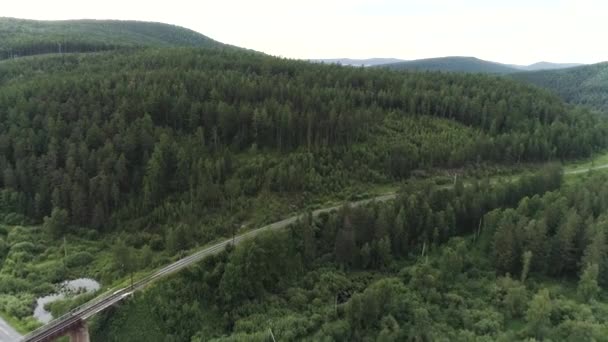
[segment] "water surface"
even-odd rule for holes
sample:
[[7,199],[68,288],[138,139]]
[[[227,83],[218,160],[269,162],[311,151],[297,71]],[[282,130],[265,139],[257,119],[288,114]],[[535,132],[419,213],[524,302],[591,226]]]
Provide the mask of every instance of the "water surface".
[[96,291],[100,289],[100,284],[93,279],[87,278],[80,278],[73,280],[65,281],[58,285],[58,292],[56,293],[38,298],[36,307],[34,310],[33,316],[40,322],[45,324],[51,321],[53,318],[52,314],[45,309],[44,306],[49,303],[69,297],[85,293],[88,293]]

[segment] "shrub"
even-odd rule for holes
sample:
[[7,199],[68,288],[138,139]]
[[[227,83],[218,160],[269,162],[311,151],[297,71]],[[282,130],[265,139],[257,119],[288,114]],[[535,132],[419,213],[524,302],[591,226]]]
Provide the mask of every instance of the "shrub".
[[66,261],[66,265],[68,268],[72,268],[85,266],[91,263],[94,259],[94,258],[90,253],[86,252],[78,252],[74,254],[72,254],[67,256]]
[[30,288],[30,284],[26,280],[5,275],[0,275],[0,293],[5,294],[21,292],[25,292]]

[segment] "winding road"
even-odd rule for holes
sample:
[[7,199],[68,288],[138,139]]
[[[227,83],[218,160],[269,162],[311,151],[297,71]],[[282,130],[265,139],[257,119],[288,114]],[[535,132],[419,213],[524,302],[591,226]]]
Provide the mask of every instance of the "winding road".
[[[237,244],[243,241],[254,237],[264,232],[284,228],[296,222],[303,215],[300,214],[242,234],[205,248],[158,270],[130,286],[109,293],[105,293],[41,327],[23,337],[22,341],[34,342],[39,341],[48,341],[64,334],[69,330],[82,324],[90,317],[127,298],[134,292],[142,289],[154,282],[178,271],[211,255],[219,253],[232,243]],[[19,339],[19,335],[6,324],[0,320],[0,341],[15,341]],[[387,201],[395,198],[397,193],[389,193],[369,199],[351,202],[351,206],[360,206],[375,201]],[[592,170],[608,168],[608,163],[597,167],[575,170],[565,171],[564,174],[578,174],[588,172]],[[340,208],[342,204],[313,211],[312,216],[317,216]],[[8,333],[6,339],[1,334],[4,330]]]

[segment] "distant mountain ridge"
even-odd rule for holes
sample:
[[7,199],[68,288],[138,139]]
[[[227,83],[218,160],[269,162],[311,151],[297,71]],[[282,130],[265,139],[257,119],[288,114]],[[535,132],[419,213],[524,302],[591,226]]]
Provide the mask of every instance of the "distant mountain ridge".
[[338,64],[350,66],[383,67],[398,70],[442,71],[449,72],[462,72],[479,73],[502,74],[508,74],[527,71],[563,69],[584,65],[576,63],[555,63],[543,61],[528,65],[505,64],[496,62],[483,60],[475,57],[459,56],[442,57],[413,60],[405,60],[394,58],[381,58],[359,59],[342,58],[324,59],[312,59],[311,62],[318,62],[330,64]]
[[578,63],[555,63],[543,61],[528,65],[516,65],[512,64],[508,66],[518,69],[528,71],[551,70],[564,69],[576,67],[585,65]]
[[474,57],[451,56],[449,57],[443,57],[415,60],[381,65],[381,67],[397,70],[439,71],[450,72],[480,73],[499,74],[506,74],[518,72],[518,69],[502,64],[494,62],[482,60]]

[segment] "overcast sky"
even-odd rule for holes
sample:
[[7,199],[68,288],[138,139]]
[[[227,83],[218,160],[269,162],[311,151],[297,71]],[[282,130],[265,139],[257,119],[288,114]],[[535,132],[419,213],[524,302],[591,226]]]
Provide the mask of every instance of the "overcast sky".
[[608,1],[604,0],[463,0],[352,0],[348,1],[328,0],[291,1],[287,0],[173,0],[169,1],[95,0],[2,0],[0,16],[50,20],[87,18],[104,19],[128,19],[165,22],[190,28],[222,42],[290,58],[321,58],[348,57],[352,58],[391,57],[409,59],[456,55],[469,56],[506,63],[528,64],[539,61],[591,63],[608,60],[608,45],[605,40],[608,29]]

